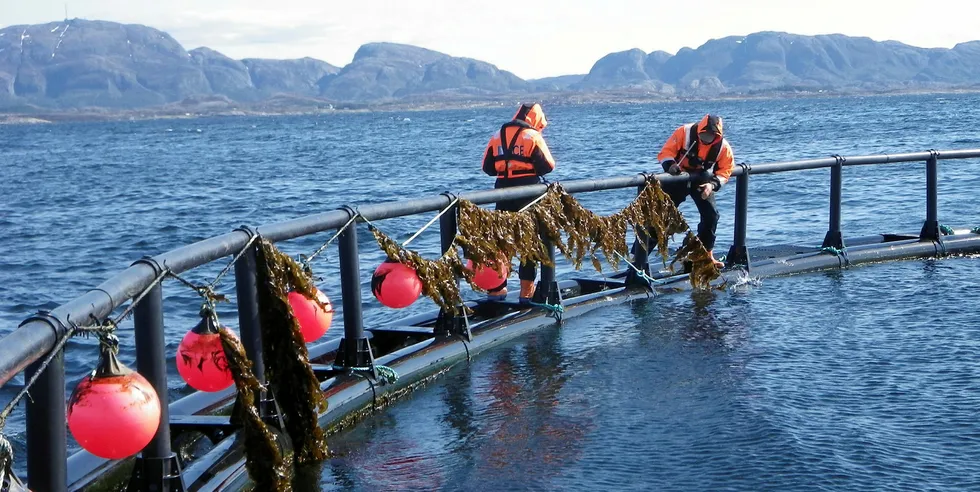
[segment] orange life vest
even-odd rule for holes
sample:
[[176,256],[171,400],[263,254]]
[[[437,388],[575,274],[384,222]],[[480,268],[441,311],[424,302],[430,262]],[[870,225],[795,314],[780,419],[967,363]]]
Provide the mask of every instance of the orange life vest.
[[723,146],[723,138],[719,135],[716,139],[710,146],[707,154],[703,160],[698,157],[699,153],[699,146],[703,145],[698,137],[699,124],[691,124],[688,135],[689,148],[685,151],[682,146],[675,158],[675,162],[680,162],[686,156],[686,166],[693,170],[697,170],[710,171],[716,164]]
[[494,167],[499,177],[509,179],[528,176],[535,176],[536,174],[531,155],[536,145],[534,135],[530,139],[521,137],[526,130],[533,130],[529,124],[520,120],[515,120],[502,125],[500,130],[499,141],[494,150]]

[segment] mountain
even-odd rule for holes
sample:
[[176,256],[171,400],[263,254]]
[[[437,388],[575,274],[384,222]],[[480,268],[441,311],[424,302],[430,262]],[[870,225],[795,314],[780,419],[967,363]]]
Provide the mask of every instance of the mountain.
[[684,48],[674,54],[633,49],[608,54],[595,62],[589,73],[525,80],[492,64],[409,45],[390,43],[362,44],[348,65],[339,67],[311,58],[289,60],[233,59],[205,46],[188,51],[167,33],[146,26],[74,19],[65,21],[0,29],[0,110],[9,112],[108,111],[164,109],[185,114],[198,110],[279,111],[337,107],[357,108],[386,107],[395,104],[426,105],[516,101],[525,98],[564,102],[585,102],[591,100],[669,99],[679,97],[802,91],[881,91],[908,89],[980,88],[980,41],[964,42],[950,49],[924,49],[893,41],[877,42],[865,37],[851,37],[838,34],[807,36],[771,31],[713,39],[696,48]]
[[453,91],[457,93],[484,94],[527,90],[529,84],[512,73],[500,70],[492,64],[467,58],[454,57],[438,52],[409,45],[390,43],[370,43],[362,46],[357,50],[351,63],[343,68],[336,76],[322,81],[320,95],[332,100],[353,102],[364,101],[376,101],[442,91]]
[[307,58],[299,60],[234,60],[208,48],[199,48],[188,52],[167,33],[145,26],[75,19],[70,21],[28,26],[12,26],[0,30],[0,105],[30,104],[45,108],[67,108],[91,106],[114,108],[129,108],[154,106],[203,95],[223,95],[241,101],[260,100],[279,93],[318,95],[320,79],[341,69],[324,62]]
[[827,90],[860,89],[880,90],[974,85],[980,82],[980,42],[962,43],[951,49],[938,48],[934,49],[919,48],[893,41],[877,42],[865,37],[851,37],[838,34],[809,36],[770,31],[711,40],[696,49],[684,48],[672,56],[662,52],[647,54],[637,49],[611,54],[599,60],[577,88],[648,87],[661,91],[667,86],[678,93],[699,92],[744,92],[789,89]]

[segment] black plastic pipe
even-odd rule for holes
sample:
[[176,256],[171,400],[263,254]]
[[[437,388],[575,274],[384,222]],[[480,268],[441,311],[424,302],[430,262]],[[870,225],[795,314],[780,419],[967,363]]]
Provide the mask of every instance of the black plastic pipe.
[[[263,353],[263,345],[258,303],[256,246],[253,244],[238,260],[235,264],[234,269],[240,336],[247,356],[252,363],[252,371],[260,383],[264,384],[266,380]],[[258,395],[260,402],[262,395]]]
[[162,287],[159,283],[152,288],[136,307],[134,311],[134,321],[137,371],[146,378],[156,391],[161,402],[160,424],[156,434],[142,451],[142,456],[136,465],[142,468],[140,475],[144,491],[163,492],[170,490],[168,478],[171,474],[171,464],[173,457],[170,438],[167,371]]
[[750,169],[747,165],[743,164],[738,167],[740,172],[736,178],[736,185],[734,231],[733,243],[725,260],[729,266],[734,265],[741,265],[747,268],[750,268],[750,261],[747,245],[747,226],[748,204],[749,182]]
[[[50,362],[33,385],[27,403],[27,461],[28,487],[35,492],[61,492],[67,490],[67,437],[65,383],[64,350],[62,349]],[[39,369],[41,362],[35,362],[27,370],[26,376],[29,380]],[[43,329],[50,332],[49,327]]]
[[363,327],[362,309],[359,268],[359,256],[357,238],[357,223],[355,222],[345,229],[339,237],[339,250],[343,313],[344,335],[340,349],[343,354],[338,354],[337,363],[347,367],[362,367],[371,361],[367,360],[366,353],[367,345]]
[[[64,323],[69,318],[76,320],[86,320],[91,315],[102,319],[120,305],[146,288],[155,277],[153,269],[146,265],[135,265],[112,277],[95,289],[53,310],[51,314]],[[56,343],[56,337],[41,324],[33,322],[22,326],[0,340],[0,385],[4,384],[31,363],[43,357]],[[185,246],[154,257],[157,262],[178,273],[239,252],[250,236],[237,231]],[[347,211],[338,210],[258,227],[257,232],[270,241],[277,242],[341,227],[351,218]],[[403,216],[442,209],[449,204],[450,198],[446,196],[425,198],[359,206],[359,212],[370,220]],[[848,157],[846,166],[921,161],[934,157],[938,159],[980,158],[980,148],[951,151]],[[522,187],[464,193],[459,197],[480,204],[484,204],[509,199],[537,197],[546,190],[545,184]],[[616,189],[637,186],[643,184],[643,176],[577,180],[562,182],[563,187],[571,193]],[[828,167],[836,164],[837,158],[818,159],[751,165],[753,175]],[[655,177],[665,183],[689,180],[688,175],[671,176],[663,172]],[[736,168],[732,175],[738,176],[743,170]]]
[[835,165],[831,167],[831,173],[829,214],[829,227],[821,247],[831,247],[839,249],[843,249],[844,245],[841,227],[842,176],[842,170],[845,160],[843,157],[838,157]]
[[927,190],[926,205],[926,219],[920,232],[920,238],[926,240],[931,240],[942,241],[938,218],[938,160],[936,155],[932,155],[926,162],[926,186]]

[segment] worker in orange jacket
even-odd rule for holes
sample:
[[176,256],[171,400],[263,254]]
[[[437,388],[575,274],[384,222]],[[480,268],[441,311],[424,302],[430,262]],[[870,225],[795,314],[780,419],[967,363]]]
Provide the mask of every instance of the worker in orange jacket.
[[[496,176],[495,189],[536,184],[543,180],[542,176],[553,171],[556,165],[553,157],[541,133],[548,123],[539,103],[525,103],[520,106],[512,120],[502,125],[499,131],[492,136],[485,151],[482,168],[487,175]],[[520,264],[519,271],[520,287],[519,302],[529,303],[534,293],[537,268],[534,262]],[[533,198],[497,202],[496,210],[517,212],[532,202]],[[502,300],[507,296],[506,279],[501,286],[488,292],[490,300]]]
[[723,132],[723,121],[721,116],[707,114],[699,122],[685,124],[675,130],[664,145],[658,156],[664,171],[674,175],[686,172],[692,177],[692,181],[664,184],[663,189],[671,198],[676,207],[690,195],[699,211],[698,237],[708,251],[714,264],[720,268],[724,265],[714,258],[713,251],[716,239],[716,232],[719,215],[714,195],[728,182],[734,168],[734,160],[733,151]]

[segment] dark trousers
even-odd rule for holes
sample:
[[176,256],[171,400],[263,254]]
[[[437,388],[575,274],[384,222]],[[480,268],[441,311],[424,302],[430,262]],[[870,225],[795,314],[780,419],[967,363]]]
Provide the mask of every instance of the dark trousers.
[[[495,210],[502,211],[516,212],[519,211],[535,199],[526,199],[503,201],[495,203]],[[518,270],[518,276],[520,280],[535,281],[537,274],[537,263],[530,261],[525,263],[521,263]]]
[[714,247],[716,239],[716,232],[719,216],[714,192],[706,199],[702,198],[699,186],[707,182],[712,177],[712,173],[703,173],[688,182],[662,184],[663,191],[668,194],[676,206],[685,201],[688,195],[692,198],[699,212],[700,220],[697,229],[697,235],[707,250],[711,251]]

